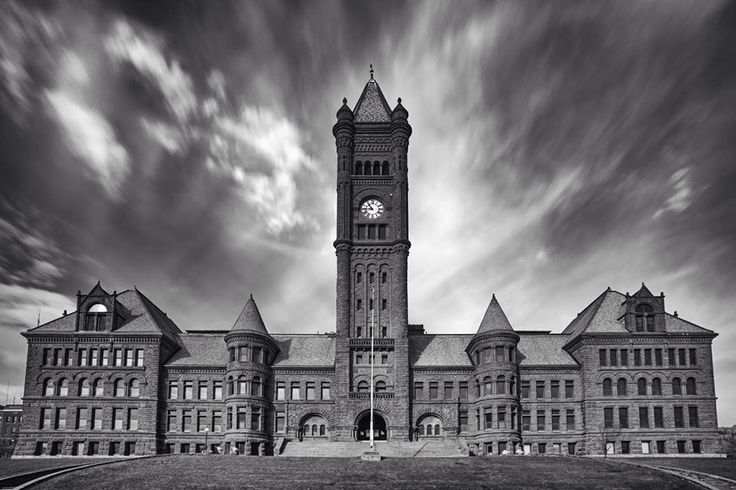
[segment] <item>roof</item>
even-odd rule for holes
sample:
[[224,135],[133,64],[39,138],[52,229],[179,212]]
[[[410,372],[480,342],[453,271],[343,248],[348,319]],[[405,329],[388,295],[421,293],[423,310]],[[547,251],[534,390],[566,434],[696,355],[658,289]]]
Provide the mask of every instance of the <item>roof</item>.
[[166,364],[168,366],[225,366],[227,362],[227,351],[224,339],[224,333],[187,333],[179,336],[181,348],[176,352]]
[[709,330],[670,314],[665,314],[665,329],[669,332],[681,332],[702,333],[706,332],[713,333],[713,331]]
[[508,331],[513,331],[511,325],[501,307],[494,294],[481,322],[476,335],[482,334],[487,332],[503,330]]
[[353,111],[354,115],[354,122],[382,123],[391,122],[391,110],[378,84],[371,74],[371,78],[367,83]]
[[251,294],[234,324],[231,330],[234,331],[246,331],[253,332],[268,336],[269,335],[257,306]]
[[326,335],[315,334],[299,335],[277,334],[272,336],[280,349],[279,353],[272,367],[307,366],[334,366],[335,360],[335,337]]
[[448,366],[454,366],[473,367],[470,359],[465,351],[466,348],[473,338],[473,334],[424,334],[409,336],[409,355],[411,367]]
[[[118,294],[116,298],[116,308],[122,320],[114,331],[116,333],[163,333],[171,337],[176,337],[182,332],[171,319],[137,289],[132,289]],[[76,325],[76,311],[29,330],[28,333],[51,333],[74,332]]]
[[520,356],[520,367],[552,365],[558,366],[563,365],[577,366],[575,360],[562,348],[570,339],[570,335],[556,334],[525,333],[524,331],[518,331],[520,340],[517,346]]

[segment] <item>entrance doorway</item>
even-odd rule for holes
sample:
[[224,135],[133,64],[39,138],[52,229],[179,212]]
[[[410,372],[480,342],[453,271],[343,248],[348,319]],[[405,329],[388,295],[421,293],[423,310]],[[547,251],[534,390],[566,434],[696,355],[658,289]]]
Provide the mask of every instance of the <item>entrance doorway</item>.
[[[379,441],[387,441],[387,436],[386,421],[382,416],[374,411],[373,423],[374,429],[374,440]],[[370,412],[366,412],[358,418],[357,424],[358,428],[357,441],[370,440]]]

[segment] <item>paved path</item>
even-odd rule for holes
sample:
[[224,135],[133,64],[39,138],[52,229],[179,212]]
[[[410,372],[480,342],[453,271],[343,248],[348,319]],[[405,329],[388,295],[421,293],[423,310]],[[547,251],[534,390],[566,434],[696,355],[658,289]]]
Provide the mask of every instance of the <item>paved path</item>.
[[688,469],[679,468],[670,466],[661,466],[630,462],[625,463],[648,468],[664,472],[681,477],[711,490],[736,490],[736,480],[734,480],[720,476]]

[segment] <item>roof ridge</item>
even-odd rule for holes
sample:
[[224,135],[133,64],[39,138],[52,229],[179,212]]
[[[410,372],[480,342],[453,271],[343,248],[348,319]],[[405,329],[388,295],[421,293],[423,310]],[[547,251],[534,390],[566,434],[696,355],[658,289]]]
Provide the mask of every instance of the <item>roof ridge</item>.
[[159,328],[161,327],[158,323],[158,321],[152,310],[151,312],[151,307],[153,307],[157,313],[161,314],[164,318],[166,323],[167,323],[166,327],[172,327],[176,330],[173,333],[177,336],[182,333],[181,329],[170,319],[166,313],[162,310],[154,303],[143,293],[135,287],[134,288],[133,292],[139,296],[144,307],[147,311]]
[[[600,294],[588,305],[582,310],[578,314],[565,328],[561,333],[576,334],[579,333],[574,331],[577,329],[573,328],[573,331],[567,332],[568,328],[571,328],[575,322],[581,319],[586,312],[588,312],[588,309],[594,306],[596,307],[592,310],[590,318],[588,321],[588,325],[592,319],[595,315],[602,304],[606,294],[613,291],[609,287]],[[574,325],[577,327],[577,324]]]

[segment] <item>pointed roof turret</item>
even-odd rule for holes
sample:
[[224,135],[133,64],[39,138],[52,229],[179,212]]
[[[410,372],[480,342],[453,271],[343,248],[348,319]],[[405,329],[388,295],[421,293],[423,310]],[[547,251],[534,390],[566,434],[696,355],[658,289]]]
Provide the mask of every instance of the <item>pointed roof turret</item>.
[[493,331],[513,331],[512,327],[494,294],[476,333],[478,335]]
[[253,297],[251,293],[244,307],[234,324],[230,332],[243,331],[258,333],[263,335],[270,336],[266,328],[260,313]]
[[365,87],[353,110],[355,117],[354,122],[381,123],[391,123],[391,110],[377,82],[373,77],[373,69],[371,64],[370,78]]
[[643,281],[640,290],[633,295],[636,297],[654,297],[654,296],[651,292],[646,286],[644,282]]

